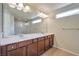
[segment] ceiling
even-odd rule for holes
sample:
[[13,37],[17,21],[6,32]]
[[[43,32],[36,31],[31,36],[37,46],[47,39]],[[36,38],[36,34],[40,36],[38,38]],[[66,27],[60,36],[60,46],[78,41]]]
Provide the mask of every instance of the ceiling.
[[27,13],[22,12],[24,11],[20,11],[16,9],[14,9],[9,7],[8,4],[4,4],[5,8],[7,8],[10,12],[11,13],[17,18],[20,19],[28,20],[37,15],[38,10],[39,11],[43,12],[49,16],[51,14],[53,14],[54,10],[56,10],[60,8],[64,7],[70,4],[71,3],[30,3],[28,4],[24,3],[24,5],[29,5],[31,8],[31,12]]
[[66,6],[70,4],[68,3],[38,3],[34,4],[29,4],[35,7],[41,11],[47,13],[48,14],[55,10]]

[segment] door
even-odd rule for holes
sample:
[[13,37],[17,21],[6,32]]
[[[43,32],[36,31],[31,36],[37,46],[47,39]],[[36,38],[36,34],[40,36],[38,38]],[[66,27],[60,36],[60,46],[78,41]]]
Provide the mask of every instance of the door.
[[33,43],[29,45],[28,44],[27,51],[27,55],[30,56],[37,56],[37,42],[35,42]]
[[18,48],[14,50],[10,51],[9,50],[7,54],[9,55],[7,56],[26,56],[26,47],[21,47],[23,48]]

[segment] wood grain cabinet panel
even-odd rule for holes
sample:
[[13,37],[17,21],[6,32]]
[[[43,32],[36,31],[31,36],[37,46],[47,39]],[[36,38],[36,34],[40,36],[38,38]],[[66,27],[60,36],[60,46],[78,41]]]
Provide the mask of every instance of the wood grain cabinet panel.
[[51,40],[49,46],[52,47],[53,45],[52,46],[52,42]]
[[49,38],[47,37],[45,37],[45,50],[48,50],[49,48]]
[[7,51],[6,53],[7,50],[7,47],[5,46],[1,46],[1,54],[2,56],[6,56],[7,55]]
[[7,54],[9,56],[26,56],[26,47],[21,47],[23,48],[14,49],[16,50],[8,51]]
[[7,46],[7,50],[9,51],[17,48],[17,44],[11,44]]
[[18,47],[21,47],[26,46],[32,43],[32,40],[26,40],[28,41],[23,41],[18,43]]
[[0,48],[0,57],[1,55],[1,46]]
[[27,55],[30,56],[37,56],[37,42],[35,42],[31,44],[27,47]]
[[49,44],[50,49],[53,45],[53,39],[52,35],[48,35],[49,43]]
[[31,42],[37,42],[38,39],[36,38],[31,40],[33,41]]
[[51,35],[52,45],[54,44],[54,35],[55,34]]
[[44,53],[44,39],[39,41],[38,42],[38,55],[42,55],[40,54]]
[[50,35],[49,40],[49,46],[52,47],[53,43],[52,37]]

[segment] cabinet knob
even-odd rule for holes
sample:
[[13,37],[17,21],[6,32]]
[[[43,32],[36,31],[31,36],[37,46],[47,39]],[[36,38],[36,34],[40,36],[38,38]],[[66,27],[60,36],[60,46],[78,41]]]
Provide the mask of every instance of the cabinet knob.
[[14,48],[13,45],[12,48]]

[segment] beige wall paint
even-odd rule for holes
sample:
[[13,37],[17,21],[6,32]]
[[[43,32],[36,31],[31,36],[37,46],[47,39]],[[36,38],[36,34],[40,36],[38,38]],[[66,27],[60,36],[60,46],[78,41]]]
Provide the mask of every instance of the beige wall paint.
[[[71,17],[65,17],[58,19],[55,18],[56,11],[51,13],[53,14],[50,16],[48,17],[50,18],[45,19],[43,23],[42,22],[43,28],[42,26],[43,32],[48,33],[54,33],[55,35],[54,46],[66,49],[75,53],[79,54],[79,15],[69,16]],[[71,9],[78,8],[79,4],[72,4],[72,8],[71,6],[69,7],[67,8],[69,9],[65,8],[65,10]],[[65,11],[64,10],[64,8],[63,8],[59,10],[61,12]],[[63,10],[62,11],[62,9],[63,9]],[[57,11],[57,12],[58,12],[59,11]]]
[[48,33],[54,33],[55,35],[55,43],[54,41],[55,45],[54,46],[62,48],[64,48],[71,51],[79,54],[79,45],[78,47],[79,43],[79,30],[63,30],[63,28],[67,29],[68,28],[75,28],[75,29],[79,28],[79,20],[77,18],[69,19],[70,18],[66,19],[63,18],[63,20],[59,19],[61,20],[50,19],[48,20],[47,18],[48,22],[47,25],[48,23]]

